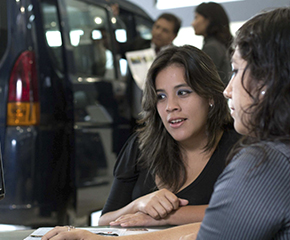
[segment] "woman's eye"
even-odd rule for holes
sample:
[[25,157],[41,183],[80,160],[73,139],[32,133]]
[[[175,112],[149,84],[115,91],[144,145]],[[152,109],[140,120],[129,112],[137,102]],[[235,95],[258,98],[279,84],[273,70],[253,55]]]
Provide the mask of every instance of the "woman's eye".
[[158,101],[162,100],[166,97],[165,94],[157,94],[157,99]]
[[189,94],[193,91],[189,90],[179,90],[178,93],[179,96],[184,96]]
[[231,72],[231,78],[232,78],[237,75],[238,71],[238,69],[233,69]]

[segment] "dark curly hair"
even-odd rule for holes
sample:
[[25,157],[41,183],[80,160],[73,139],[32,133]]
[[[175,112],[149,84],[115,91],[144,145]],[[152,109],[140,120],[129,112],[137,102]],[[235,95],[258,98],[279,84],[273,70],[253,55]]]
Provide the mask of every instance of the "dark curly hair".
[[[290,43],[290,8],[280,8],[275,10],[257,15],[246,23],[239,29],[234,43],[240,53],[242,58],[247,62],[247,66],[243,73],[248,69],[250,74],[250,82],[249,86],[245,86],[244,79],[242,79],[243,85],[253,100],[253,103],[248,110],[251,114],[251,118],[250,122],[246,124],[250,131],[260,140],[270,140],[290,135]],[[263,98],[258,98],[263,88],[265,90],[265,94]]]
[[[240,143],[239,147],[235,148],[229,156],[228,160],[242,148],[255,143],[263,141],[283,141],[289,144],[290,138],[290,42],[290,8],[286,7],[276,9],[258,14],[244,24],[237,32],[234,42],[234,46],[241,56],[247,63],[247,65],[243,72],[242,83],[243,87],[252,99],[252,103],[248,108],[243,110],[250,116],[250,119],[242,119],[242,122],[249,132],[248,136],[244,137]],[[249,74],[247,84],[244,77],[247,70]],[[261,99],[261,91],[266,92]]]

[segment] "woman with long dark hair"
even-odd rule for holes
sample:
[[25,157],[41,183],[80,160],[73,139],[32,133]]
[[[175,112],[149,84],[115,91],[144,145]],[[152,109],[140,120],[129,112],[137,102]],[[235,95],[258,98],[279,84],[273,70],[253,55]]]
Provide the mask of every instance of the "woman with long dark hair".
[[[238,31],[234,44],[235,50],[232,59],[233,75],[231,80],[224,92],[225,97],[229,99],[229,103],[234,121],[234,127],[244,138],[230,156],[231,161],[217,181],[210,203],[200,228],[197,239],[218,240],[266,240],[275,239],[283,240],[290,239],[290,107],[290,8],[280,8],[275,10],[257,15],[244,24]],[[191,236],[181,239],[196,239]]]
[[201,221],[213,190],[213,186],[218,176],[225,167],[225,159],[231,147],[239,137],[232,128],[232,121],[227,103],[222,94],[224,87],[218,75],[210,58],[202,51],[192,46],[185,46],[181,47],[172,47],[161,52],[154,61],[148,73],[143,96],[143,111],[139,129],[125,145],[116,163],[114,172],[115,178],[110,195],[103,209],[99,225],[119,225],[124,226],[147,225],[176,225]]
[[192,23],[196,35],[204,36],[204,41],[203,45],[202,50],[209,55],[214,62],[220,76],[223,82],[227,85],[231,68],[230,64],[231,46],[233,38],[230,31],[229,20],[228,16],[224,9],[220,4],[213,2],[206,3],[202,3],[195,8],[194,19]]

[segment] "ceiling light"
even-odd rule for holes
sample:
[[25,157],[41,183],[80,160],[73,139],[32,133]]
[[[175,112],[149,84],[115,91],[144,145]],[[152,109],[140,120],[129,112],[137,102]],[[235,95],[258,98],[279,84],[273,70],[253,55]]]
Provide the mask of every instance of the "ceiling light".
[[[179,1],[173,0],[156,0],[156,8],[161,10],[162,9],[167,9],[176,8],[187,7],[196,6],[206,1],[200,0],[177,0]],[[239,1],[244,1],[242,0],[215,0],[215,2],[220,3],[232,2]]]

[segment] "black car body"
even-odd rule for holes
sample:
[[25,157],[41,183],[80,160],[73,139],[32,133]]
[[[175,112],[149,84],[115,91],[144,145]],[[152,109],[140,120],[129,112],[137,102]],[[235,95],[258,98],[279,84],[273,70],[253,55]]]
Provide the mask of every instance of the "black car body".
[[[2,0],[0,5],[0,134],[5,177],[6,193],[5,197],[0,203],[0,223],[33,226],[64,224],[72,223],[82,225],[87,224],[89,214],[93,211],[101,209],[107,197],[111,185],[113,168],[116,156],[132,130],[126,83],[126,61],[117,54],[118,42],[125,42],[138,36],[150,39],[150,32],[153,21],[144,11],[132,3],[122,0],[112,2],[103,0]],[[120,10],[114,15],[111,6],[117,2]]]

